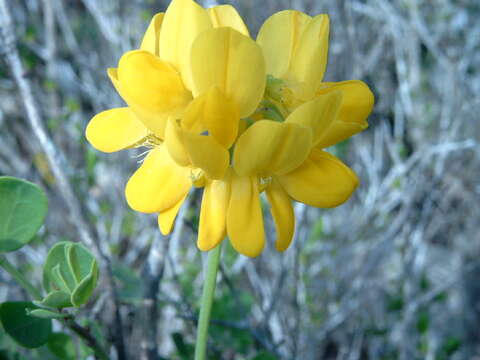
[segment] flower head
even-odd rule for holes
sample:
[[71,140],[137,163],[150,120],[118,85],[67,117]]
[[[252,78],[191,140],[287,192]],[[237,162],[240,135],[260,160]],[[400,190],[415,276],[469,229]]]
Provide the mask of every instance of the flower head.
[[128,106],[102,112],[92,119],[86,130],[87,139],[100,151],[111,152],[132,147],[145,146],[151,148],[144,162],[128,181],[126,188],[127,203],[135,210],[147,213],[159,213],[159,227],[164,234],[169,233],[177,213],[192,186],[203,187],[198,240],[200,250],[209,250],[217,246],[227,234],[236,250],[245,255],[256,256],[262,251],[265,241],[260,194],[265,191],[277,231],[276,249],[282,251],[287,249],[293,237],[295,221],[292,200],[323,208],[337,207],[348,199],[360,182],[355,173],[338,159],[323,149],[345,139],[367,127],[366,119],[373,106],[373,95],[363,82],[355,80],[336,83],[322,82],[327,63],[329,23],[327,15],[310,16],[294,10],[281,11],[269,18],[262,27],[256,41],[251,38],[244,22],[233,7],[225,5],[204,9],[191,0],[173,0],[166,12],[154,15],[139,49],[123,54],[116,69],[109,69],[108,73],[115,87]]

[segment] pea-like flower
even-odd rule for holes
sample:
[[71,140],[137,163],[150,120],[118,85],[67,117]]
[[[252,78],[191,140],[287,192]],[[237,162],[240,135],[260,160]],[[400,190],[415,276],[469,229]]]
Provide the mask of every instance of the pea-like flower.
[[145,146],[150,149],[143,163],[126,185],[126,200],[134,210],[147,213],[159,213],[159,225],[162,232],[168,234],[178,211],[192,186],[203,187],[198,240],[199,249],[206,251],[216,247],[227,234],[235,249],[246,256],[257,256],[262,251],[265,241],[260,194],[266,192],[277,231],[276,249],[282,251],[287,249],[293,236],[295,220],[291,200],[322,208],[338,206],[347,200],[358,185],[356,174],[338,159],[323,149],[345,139],[367,127],[366,119],[373,106],[373,95],[363,82],[355,80],[337,83],[322,83],[327,61],[329,24],[327,15],[312,17],[296,11],[283,11],[270,17],[262,27],[256,41],[252,40],[243,21],[234,8],[227,5],[204,9],[191,0],[173,0],[165,14],[156,14],[148,28],[139,50],[128,52],[122,56],[117,69],[109,69],[108,73],[115,87],[128,106],[106,111],[95,116],[86,129],[87,138],[98,150],[110,152],[132,147]]
[[[151,149],[140,167],[131,178],[126,187],[127,202],[135,210],[146,213],[159,213],[159,224],[163,233],[169,233],[176,215],[192,185],[202,180],[204,171],[199,167],[205,167],[210,175],[216,175],[228,166],[229,158],[228,150],[209,137],[202,136],[198,133],[189,132],[183,139],[185,144],[189,149],[200,148],[202,152],[190,151],[187,167],[183,161],[175,162],[167,151],[165,141],[165,130],[168,120],[182,118],[185,112],[197,116],[191,112],[201,104],[198,100],[192,103],[194,92],[202,90],[202,66],[211,56],[205,53],[199,53],[195,59],[190,55],[193,43],[200,33],[212,28],[228,26],[257,48],[257,59],[263,62],[260,48],[248,37],[248,31],[242,20],[234,8],[228,5],[222,5],[206,10],[191,0],[175,0],[170,5],[165,14],[161,13],[154,16],[144,36],[139,50],[127,52],[120,60],[118,68],[108,69],[108,74],[116,89],[128,106],[105,111],[95,116],[90,122],[86,130],[86,136],[90,143],[100,151],[111,152],[133,147],[145,146]],[[264,71],[257,83],[252,85],[261,98],[265,80]],[[255,63],[246,59],[248,48],[243,52],[243,59],[237,56],[236,61],[245,61],[245,66],[252,65],[257,68]],[[196,70],[201,73],[194,79],[191,73]],[[248,85],[243,92],[250,97]],[[256,106],[242,103],[241,106]]]
[[263,25],[260,30],[257,39],[263,50],[271,87],[267,88],[266,97],[277,104],[283,114],[287,113],[299,105],[316,97],[338,91],[343,94],[338,115],[329,128],[323,135],[318,147],[325,148],[344,140],[368,127],[367,118],[373,108],[374,98],[369,88],[364,82],[357,80],[351,80],[336,82],[322,82],[327,66],[329,30],[329,20],[328,15],[322,14],[312,17],[296,10],[285,10],[272,15]]

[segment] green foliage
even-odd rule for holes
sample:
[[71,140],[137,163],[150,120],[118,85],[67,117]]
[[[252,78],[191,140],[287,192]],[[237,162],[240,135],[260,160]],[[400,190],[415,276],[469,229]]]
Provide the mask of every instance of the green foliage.
[[[441,350],[441,355],[440,357],[443,358],[447,359],[451,357],[460,347],[462,343],[460,339],[461,338],[459,338],[455,336],[449,336],[442,345]],[[442,357],[443,354],[444,357]]]
[[183,271],[179,276],[178,280],[182,289],[182,293],[188,298],[195,299],[193,298],[201,299],[195,293],[194,284],[194,280],[201,270],[201,268],[198,264],[194,263],[185,264]]
[[47,344],[48,348],[51,352],[53,354],[59,359],[64,360],[73,360],[77,358],[76,356],[75,345],[69,335],[62,333],[53,333],[50,337]]
[[[245,321],[245,314],[249,314],[254,301],[252,295],[247,292],[241,291],[233,295],[226,285],[218,289],[220,293],[214,302],[212,309],[212,320],[218,320],[225,321],[225,323],[240,324]],[[211,338],[215,339],[215,343],[224,344],[229,344],[229,348],[234,349],[236,353],[244,355],[250,354],[254,345],[254,340],[251,333],[247,330],[242,328],[238,328],[226,325],[212,323],[210,327]]]
[[137,304],[142,300],[142,296],[144,291],[144,285],[139,275],[133,270],[127,266],[119,263],[115,263],[113,267],[113,274],[115,278],[119,280],[120,286],[118,290],[118,294],[122,302]]
[[81,110],[81,105],[77,99],[73,98],[69,97],[71,98],[67,98],[65,104],[66,108],[69,113],[73,113],[77,112]]
[[250,359],[253,360],[277,360],[277,357],[267,352],[263,351],[257,355]]
[[403,296],[399,295],[395,296],[393,296],[388,299],[387,305],[387,309],[389,312],[393,312],[402,310],[404,306],[404,300]]
[[11,177],[0,177],[0,252],[8,252],[17,250],[30,242],[44,221],[47,211],[47,199],[44,193],[38,186],[27,181]]
[[54,309],[73,306],[78,307],[86,303],[92,294],[96,286],[99,273],[97,261],[93,255],[82,245],[78,243],[66,242],[59,242],[50,249],[43,270],[43,277],[44,287],[48,294],[43,300],[37,303],[37,305]]
[[44,88],[49,92],[52,92],[56,90],[58,86],[57,86],[56,82],[55,82],[51,80],[45,80],[43,83]]
[[176,332],[172,334],[172,339],[176,347],[178,355],[179,355],[180,359],[184,360],[188,360],[193,358],[195,349],[194,345],[187,343],[181,333]]
[[237,259],[239,255],[239,253],[235,250],[231,244],[229,239],[227,238],[223,241],[222,245],[223,249],[222,250],[223,254],[222,255],[222,264],[223,262],[225,268],[228,269],[232,267]]
[[419,311],[417,321],[417,329],[419,333],[424,334],[428,331],[430,323],[430,319],[428,310],[427,309],[423,309]]
[[427,340],[426,339],[422,339],[418,345],[418,351],[421,353],[422,357],[425,357],[428,352],[429,348],[429,345]]
[[31,70],[33,69],[41,63],[41,58],[31,49],[28,46],[24,45],[20,45],[19,48],[19,52],[25,66],[27,70]]
[[54,308],[62,308],[71,306],[70,296],[67,292],[61,291],[52,291],[41,301],[36,304],[43,307]]
[[88,180],[90,184],[94,184],[95,182],[95,167],[98,161],[98,157],[97,152],[92,149],[91,147],[87,147],[85,154],[86,162],[86,168],[88,176]]
[[27,309],[34,309],[38,308],[31,302],[6,302],[0,305],[0,320],[4,328],[6,333],[10,335],[14,340],[22,346],[28,348],[36,348],[41,346],[48,341],[52,329],[51,320],[34,317],[27,314]]
[[57,319],[62,318],[70,316],[69,315],[64,313],[56,312],[44,309],[38,309],[30,310],[32,309],[27,309],[27,314],[34,317],[46,319]]

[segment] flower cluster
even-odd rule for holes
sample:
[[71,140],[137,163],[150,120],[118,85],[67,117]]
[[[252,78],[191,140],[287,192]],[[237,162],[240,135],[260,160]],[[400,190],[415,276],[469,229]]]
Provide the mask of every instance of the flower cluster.
[[276,249],[284,252],[293,238],[295,219],[291,200],[322,208],[336,207],[346,201],[358,185],[358,179],[354,172],[333,155],[323,150],[367,128],[366,119],[373,107],[373,96],[367,85],[360,81],[322,82],[327,63],[329,24],[328,16],[324,14],[312,17],[298,11],[288,10],[274,14],[263,24],[255,42],[251,37],[242,19],[233,7],[226,5],[205,9],[191,0],[173,0],[165,13],[155,15],[148,28],[139,49],[125,53],[121,58],[117,67],[108,70],[111,81],[128,106],[105,111],[93,117],[86,130],[87,139],[98,150],[112,152],[128,148],[144,146],[149,148],[148,155],[126,185],[126,199],[132,209],[146,213],[157,213],[160,230],[166,235],[170,232],[177,213],[192,186],[204,188],[200,213],[198,247],[205,251],[215,248],[227,234],[237,252],[253,257],[259,255],[266,244],[260,194],[265,191],[276,227]]

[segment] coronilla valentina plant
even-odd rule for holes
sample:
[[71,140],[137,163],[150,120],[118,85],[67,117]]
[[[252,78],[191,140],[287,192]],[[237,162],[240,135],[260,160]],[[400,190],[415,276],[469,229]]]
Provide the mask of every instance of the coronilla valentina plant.
[[205,359],[208,325],[220,253],[219,244],[227,235],[237,252],[252,257],[258,256],[266,244],[260,195],[266,193],[276,228],[276,249],[281,252],[288,248],[293,238],[295,222],[292,200],[321,208],[333,208],[347,201],[359,184],[356,174],[339,159],[325,149],[367,128],[367,118],[373,107],[373,95],[366,84],[358,80],[324,82],[328,53],[329,19],[324,14],[313,17],[294,10],[282,11],[270,17],[260,29],[256,41],[252,39],[242,19],[233,7],[226,5],[205,9],[191,0],[173,0],[165,13],[154,15],[138,50],[129,51],[121,57],[117,68],[108,69],[109,79],[128,106],[105,111],[95,116],[87,126],[86,137],[97,150],[108,152],[137,147],[148,147],[148,154],[139,168],[128,181],[125,191],[127,201],[132,209],[146,213],[158,213],[158,224],[163,234],[169,234],[178,211],[193,186],[203,189],[199,223],[198,248],[210,252],[199,321],[195,360]]
[[228,5],[204,9],[191,0],[173,0],[166,12],[155,15],[144,36],[140,49],[128,52],[121,57],[117,68],[108,69],[108,74],[116,89],[128,106],[105,111],[95,116],[86,129],[86,137],[94,147],[107,153],[134,147],[147,147],[149,151],[141,166],[128,181],[125,192],[128,204],[135,210],[146,213],[158,213],[158,223],[163,234],[169,233],[177,213],[192,186],[203,188],[198,239],[198,247],[205,251],[215,248],[227,234],[234,248],[242,254],[252,257],[260,255],[265,243],[260,194],[266,192],[277,231],[276,249],[284,252],[289,246],[293,237],[295,220],[291,200],[322,208],[336,207],[346,201],[358,185],[359,180],[353,171],[325,149],[367,128],[367,118],[373,107],[373,96],[367,85],[361,81],[323,82],[328,52],[329,20],[325,14],[312,17],[298,11],[288,10],[274,14],[262,26],[255,42],[250,36],[248,29],[234,8]]

